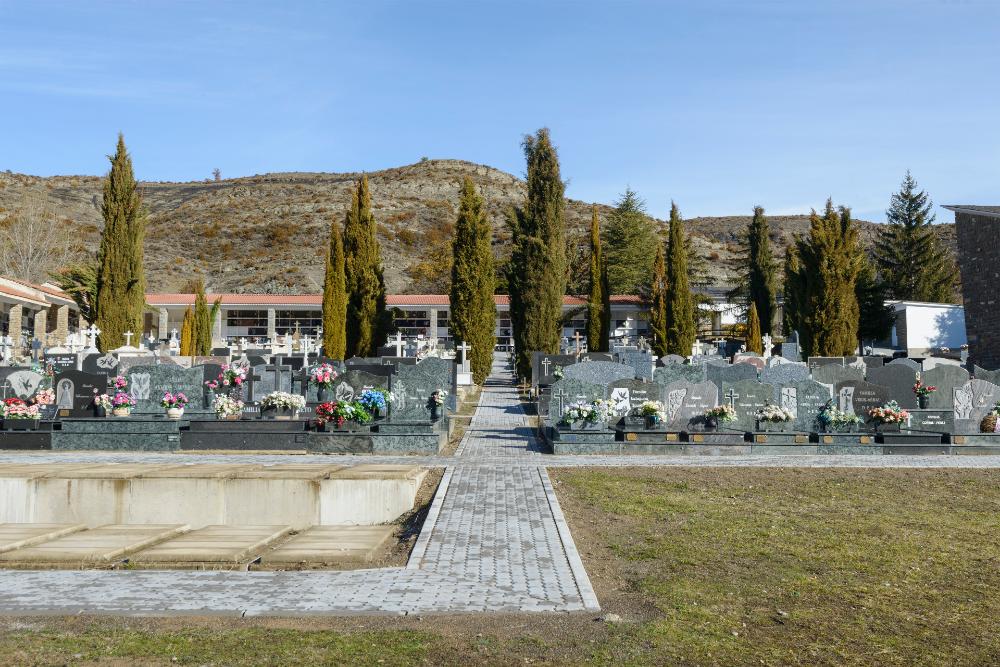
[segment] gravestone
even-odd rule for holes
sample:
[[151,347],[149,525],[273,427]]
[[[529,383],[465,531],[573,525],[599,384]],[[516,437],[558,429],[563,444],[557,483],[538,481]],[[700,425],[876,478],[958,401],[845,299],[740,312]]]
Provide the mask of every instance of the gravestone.
[[595,361],[605,361],[609,362],[614,361],[613,354],[602,352],[588,352],[581,355],[579,359],[580,362]]
[[[809,369],[807,363],[797,362],[785,361],[781,363],[769,363],[761,372],[761,381],[775,385],[786,385],[791,384],[805,380],[809,378]],[[772,357],[772,359],[777,359],[780,357]]]
[[885,358],[881,356],[865,356],[861,358],[865,365],[867,369],[877,368],[885,365]]
[[862,418],[866,423],[870,422],[868,410],[885,405],[892,397],[888,387],[863,381],[852,380],[839,383],[836,387],[838,408],[843,411],[850,412]]
[[391,410],[392,419],[398,421],[429,421],[431,416],[430,407],[431,396],[435,391],[443,390],[448,392],[449,405],[454,409],[455,391],[456,365],[450,360],[433,357],[429,357],[413,365],[400,365],[396,367],[396,373],[390,378],[390,388],[393,395]]
[[912,389],[916,381],[917,372],[910,365],[891,363],[879,368],[872,368],[868,374],[868,382],[887,387],[889,392],[889,397],[905,409],[914,409],[918,407],[917,398]]
[[251,367],[248,377],[250,381],[249,395],[251,401],[258,402],[270,393],[277,391],[288,393],[292,393],[292,372],[290,367],[283,365],[264,364]]
[[955,433],[954,411],[951,409],[919,409],[910,412],[911,418],[906,428],[919,431],[928,431],[938,433]]
[[185,368],[160,364],[162,365],[136,366],[129,368],[126,374],[129,393],[136,399],[135,414],[164,414],[164,408],[160,405],[164,392],[183,392],[190,401],[185,409],[188,413],[203,413],[207,411],[202,402],[204,374],[202,368]]
[[219,347],[217,348],[212,348],[210,354],[213,356],[228,360],[230,356],[231,352],[230,348],[226,347]]
[[979,432],[980,423],[985,416],[992,411],[995,405],[1000,399],[1000,387],[990,382],[974,378],[964,385],[957,387],[953,390],[955,429],[956,433],[974,433]]
[[736,364],[748,364],[754,366],[759,372],[766,366],[766,360],[762,357],[752,353],[743,353],[735,355],[733,363]]
[[937,391],[927,397],[927,409],[950,410],[954,409],[954,389],[966,384],[970,379],[968,371],[959,366],[942,364],[920,374],[920,379],[924,384],[937,387]]
[[706,366],[703,364],[689,364],[673,363],[665,366],[656,368],[654,372],[654,382],[661,385],[669,384],[677,381],[682,380],[692,383],[698,383],[706,380]]
[[28,367],[7,367],[0,369],[0,390],[1,398],[17,397],[26,400],[33,397],[37,391],[49,387],[49,377]]
[[634,376],[648,381],[652,381],[653,377],[655,358],[650,352],[644,351],[628,351],[621,354],[621,363],[632,368],[634,372]]
[[758,376],[758,371],[755,366],[748,364],[719,365],[709,364],[706,367],[706,376],[708,381],[712,382],[721,390],[724,384],[731,384],[743,380],[749,379],[756,380]]
[[671,364],[682,364],[686,362],[685,357],[675,354],[668,354],[658,360],[658,365],[665,366]]
[[118,373],[118,369],[120,362],[117,356],[110,352],[105,354],[92,354],[84,357],[82,363],[82,371],[93,374],[103,374],[114,378]]
[[822,366],[831,365],[836,365],[841,366],[845,365],[845,361],[844,357],[809,357],[807,362],[811,370],[813,370]]
[[594,400],[606,398],[608,389],[606,386],[594,384],[570,378],[563,378],[550,386],[550,396],[548,404],[548,414],[551,422],[554,426],[561,418],[563,409],[572,403],[580,401],[589,403]]
[[776,404],[775,387],[770,384],[763,384],[754,380],[742,380],[731,384],[725,384],[718,400],[723,405],[729,405],[735,409],[737,414],[737,421],[724,424],[725,428],[747,431],[756,431],[756,413],[768,404]]
[[615,413],[619,416],[623,416],[638,408],[646,401],[659,401],[661,388],[658,384],[635,379],[623,379],[614,381],[608,386],[607,397],[615,403]]
[[[333,385],[331,400],[342,401],[351,401],[358,397],[364,389],[389,389],[389,375],[379,375],[366,372],[357,368],[351,368],[339,374]],[[308,402],[318,402],[317,387],[308,387],[306,397]]]
[[[564,369],[564,378],[574,379],[593,384],[607,386],[616,379],[635,379],[635,371],[633,367],[618,363],[612,362],[597,361],[595,362],[577,363]],[[650,361],[650,370],[652,370],[652,362]]]
[[73,370],[68,370],[57,375],[54,380],[55,390],[55,403],[57,415],[62,418],[69,417],[73,418],[90,417],[95,417],[94,396],[107,393],[108,385],[108,376],[102,373],[90,373]]
[[801,350],[798,342],[787,341],[780,344],[780,349],[779,353],[781,357],[790,361],[797,362],[801,362]]
[[666,414],[665,424],[668,430],[689,430],[696,423],[702,420],[705,411],[718,405],[718,387],[715,383],[708,381],[692,383],[683,380],[664,385],[662,391],[664,410]]
[[67,353],[48,353],[43,356],[43,363],[47,365],[51,365],[55,373],[59,373],[63,371],[72,370],[78,370],[79,355],[75,353]]
[[833,397],[832,387],[809,379],[804,379],[797,382],[777,387],[777,404],[791,411],[795,418],[793,422],[793,430],[811,432],[817,430],[819,426],[816,420],[818,414]]
[[537,386],[542,385],[548,385],[553,383],[559,379],[555,374],[557,369],[565,372],[565,368],[576,363],[576,355],[552,355],[539,352],[534,352],[532,362],[532,384]]
[[986,381],[1000,386],[1000,369],[996,370],[987,370],[973,364],[973,375],[976,379]]
[[818,382],[834,386],[842,382],[851,381],[864,381],[865,377],[864,371],[853,366],[849,366],[832,364],[825,364],[812,368],[812,379]]
[[892,366],[897,365],[904,366],[916,372],[920,372],[922,369],[922,365],[916,361],[909,358],[901,357],[892,360],[887,366]]

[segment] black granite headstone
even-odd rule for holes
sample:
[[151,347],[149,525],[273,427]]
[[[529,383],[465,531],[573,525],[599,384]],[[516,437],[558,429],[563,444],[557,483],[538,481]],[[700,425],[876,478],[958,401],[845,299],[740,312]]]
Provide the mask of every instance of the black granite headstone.
[[94,397],[99,394],[107,393],[108,385],[108,377],[103,374],[95,374],[72,370],[68,370],[56,375],[54,382],[56,396],[55,401],[56,410],[59,417],[91,417],[95,415]]

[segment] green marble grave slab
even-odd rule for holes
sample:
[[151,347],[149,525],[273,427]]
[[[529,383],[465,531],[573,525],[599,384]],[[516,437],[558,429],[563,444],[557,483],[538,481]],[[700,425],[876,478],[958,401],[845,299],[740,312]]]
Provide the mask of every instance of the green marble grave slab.
[[52,450],[143,451],[171,451],[180,449],[180,428],[189,426],[187,420],[170,420],[163,418],[152,418],[131,417],[127,418],[81,419],[67,419],[62,421],[61,430],[52,431]]

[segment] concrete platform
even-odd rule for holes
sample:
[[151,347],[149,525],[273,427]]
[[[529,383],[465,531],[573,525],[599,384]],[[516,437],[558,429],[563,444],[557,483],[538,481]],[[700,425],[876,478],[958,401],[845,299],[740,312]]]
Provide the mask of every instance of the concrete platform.
[[68,566],[78,565],[83,566],[107,564],[190,530],[185,524],[152,524],[148,525],[110,525],[71,534],[33,546],[24,547],[0,555],[0,564],[25,567]]
[[334,564],[343,562],[370,561],[393,532],[393,526],[316,526],[296,535],[273,550],[262,555],[261,564],[265,566],[315,565]]
[[0,524],[0,554],[17,549],[31,546],[56,539],[86,529],[85,524],[11,524]]
[[270,544],[291,532],[293,527],[285,525],[231,526],[217,525],[202,528],[173,538],[142,551],[129,559],[131,563],[141,566],[213,566],[236,565],[254,559]]

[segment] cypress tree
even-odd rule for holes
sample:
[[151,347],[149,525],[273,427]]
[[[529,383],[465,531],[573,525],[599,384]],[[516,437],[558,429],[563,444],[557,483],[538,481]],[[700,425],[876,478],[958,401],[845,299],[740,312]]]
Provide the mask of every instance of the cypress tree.
[[804,291],[805,287],[801,280],[802,276],[800,269],[801,264],[796,249],[801,241],[801,236],[795,233],[792,243],[786,246],[783,269],[784,277],[783,331],[787,337],[793,332],[801,330],[802,304],[805,300]]
[[347,300],[345,270],[345,258],[340,226],[335,221],[331,226],[326,261],[322,307],[324,355],[330,359],[341,360],[345,359],[346,343],[346,326]]
[[683,228],[683,222],[676,204],[672,202],[669,223],[669,232],[666,261],[666,281],[669,288],[666,306],[666,352],[686,356],[691,354],[696,337],[695,315],[694,310],[695,306],[689,283],[687,256],[688,251]]
[[775,278],[776,269],[769,238],[769,224],[762,207],[756,205],[752,219],[748,226],[745,247],[747,304],[755,306],[759,318],[761,334],[772,334],[777,308]]
[[463,182],[459,207],[452,246],[453,257],[451,279],[449,328],[456,342],[467,342],[471,347],[469,360],[474,383],[482,386],[491,371],[495,344],[496,306],[494,297],[495,273],[492,251],[492,230],[485,214],[483,200],[478,194],[472,179],[466,176]]
[[345,282],[347,294],[346,351],[347,356],[374,356],[379,345],[385,344],[388,331],[387,320],[389,316],[385,309],[385,289],[376,224],[371,207],[371,201],[367,176],[363,174],[353,195],[351,206],[345,221],[343,242],[345,261]]
[[874,243],[874,257],[877,268],[891,298],[930,302],[950,302],[954,300],[957,277],[957,270],[951,254],[940,242],[933,230],[934,214],[932,210],[933,204],[926,192],[917,189],[917,183],[908,170],[899,191],[891,196],[890,207],[886,212],[887,224],[880,226]]
[[604,230],[605,254],[609,281],[612,292],[616,294],[639,294],[648,283],[648,277],[652,269],[657,241],[657,231],[654,223],[645,211],[645,203],[630,187],[619,198]]
[[211,349],[212,329],[213,323],[205,292],[204,282],[199,279],[195,285],[195,300],[192,331],[192,355],[208,355]]
[[849,209],[841,207],[838,213],[828,199],[823,217],[813,211],[811,215],[809,236],[796,238],[794,254],[796,265],[790,279],[790,286],[797,300],[794,318],[799,328],[803,353],[807,356],[843,356],[851,354],[857,345],[859,313],[856,285],[862,262],[857,226],[851,218]]
[[105,352],[123,345],[125,331],[142,331],[142,317],[145,305],[145,283],[143,257],[145,214],[130,158],[124,142],[123,135],[119,134],[115,156],[108,156],[112,167],[104,180],[102,210],[104,225],[98,255],[95,308],[96,325],[100,329],[99,348]]
[[566,283],[566,258],[564,220],[564,185],[560,177],[557,151],[551,142],[548,129],[543,128],[524,139],[523,146],[527,164],[527,194],[523,206],[514,209],[509,217],[513,247],[508,269],[508,281],[511,303],[511,313],[517,372],[520,377],[531,377],[531,352],[558,353],[562,304]]
[[651,299],[649,319],[650,331],[652,335],[652,349],[656,355],[662,357],[667,355],[667,306],[669,287],[667,279],[666,259],[663,242],[657,242],[652,274],[652,279],[649,289]]
[[745,341],[746,347],[746,351],[758,354],[763,354],[763,343],[761,329],[761,322],[757,312],[756,304],[751,301],[749,306],[746,337]]
[[193,312],[190,306],[185,311],[181,328],[180,345],[180,354],[183,356],[192,356],[192,332]]
[[609,314],[605,311],[608,296],[604,290],[608,281],[606,264],[603,254],[598,211],[596,205],[592,207],[592,216],[590,234],[590,260],[589,275],[590,287],[588,299],[587,341],[589,351],[599,352],[608,350],[608,332]]
[[878,277],[872,261],[866,256],[862,256],[861,267],[858,274],[855,291],[859,310],[858,338],[859,348],[863,351],[866,341],[877,341],[889,338],[895,319],[895,312],[893,308],[885,304],[887,290],[885,285]]

